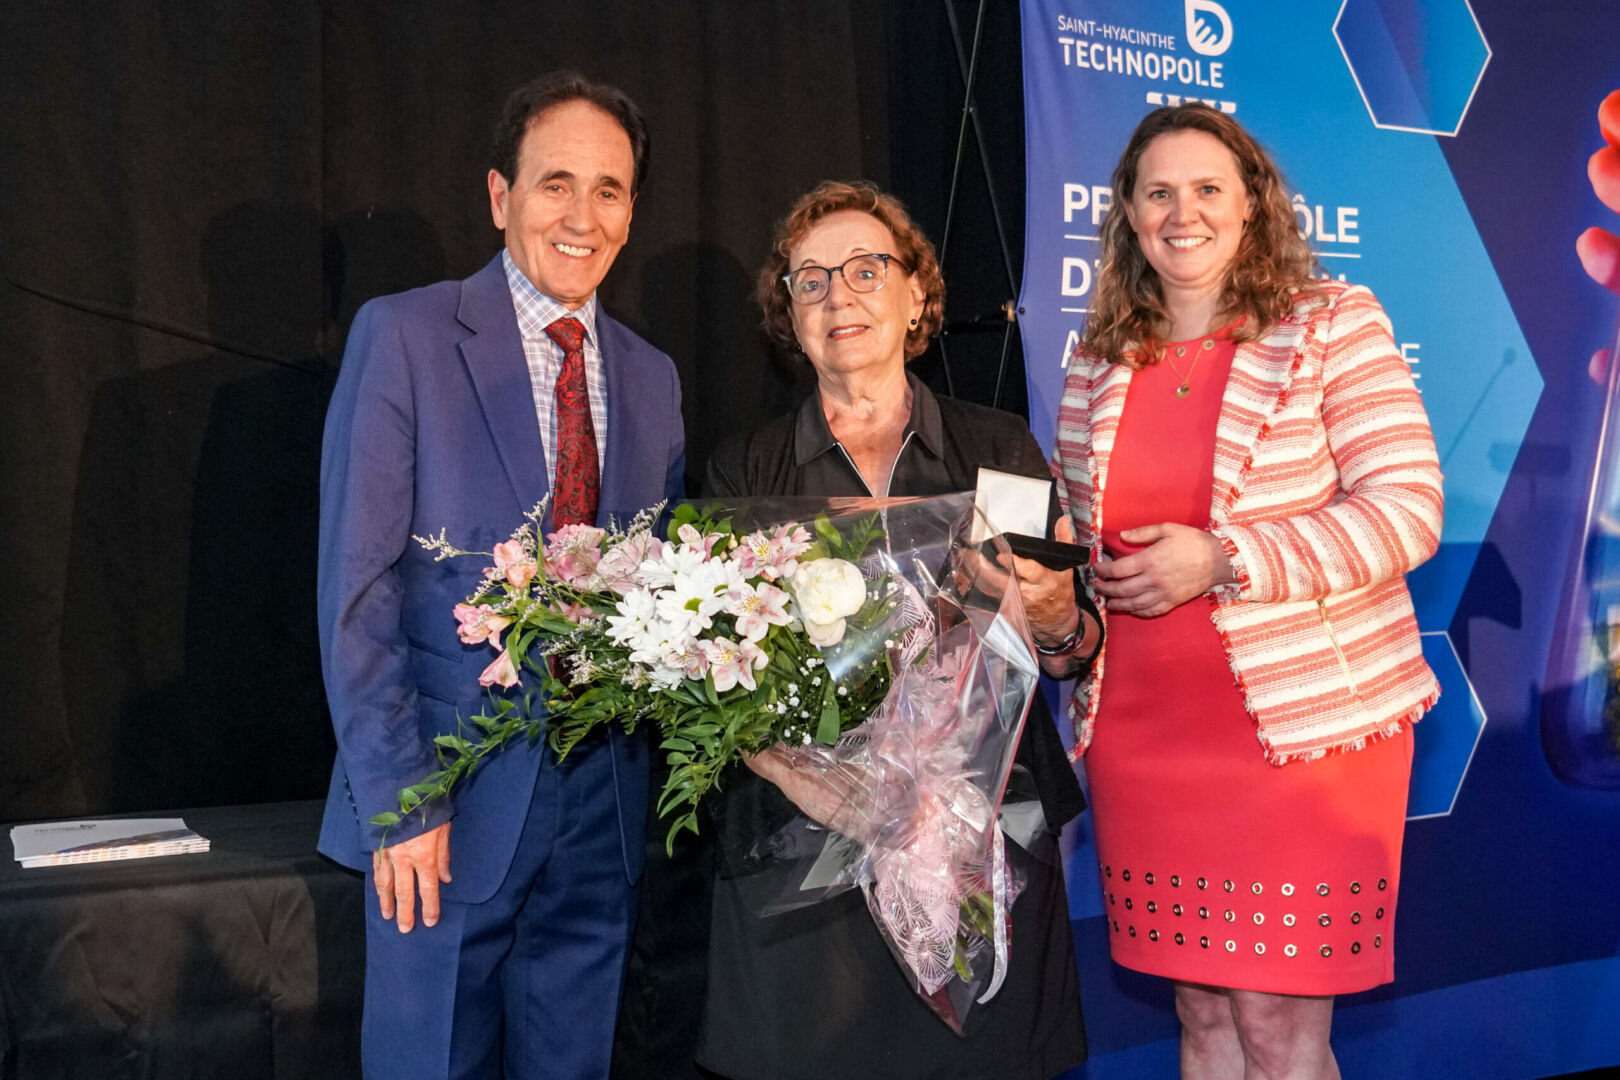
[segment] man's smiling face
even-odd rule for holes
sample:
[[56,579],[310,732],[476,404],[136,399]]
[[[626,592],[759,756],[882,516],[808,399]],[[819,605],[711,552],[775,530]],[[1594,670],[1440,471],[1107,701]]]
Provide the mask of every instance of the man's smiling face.
[[572,100],[548,109],[531,124],[520,146],[515,177],[510,181],[492,169],[488,178],[493,223],[505,233],[506,245],[514,263],[538,290],[572,309],[584,303],[599,286],[628,237],[634,198],[631,190],[634,174],[633,152],[628,134],[610,114],[586,101]]

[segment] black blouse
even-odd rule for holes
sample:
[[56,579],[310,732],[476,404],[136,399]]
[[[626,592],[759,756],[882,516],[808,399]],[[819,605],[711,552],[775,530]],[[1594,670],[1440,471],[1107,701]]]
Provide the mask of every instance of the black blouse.
[[[813,394],[795,411],[764,423],[745,436],[733,437],[717,448],[709,460],[705,488],[707,495],[723,498],[769,495],[830,497],[882,495],[929,496],[974,489],[980,465],[1020,475],[1050,479],[1048,463],[1024,421],[1016,415],[936,395],[916,377],[908,374],[913,403],[900,452],[893,466],[887,492],[871,492],[848,455],[830,431],[818,395]],[[1043,695],[1035,695],[1016,760],[1030,770],[1050,828],[1057,829],[1080,813],[1086,804]],[[1054,492],[1051,516],[1058,511]]]

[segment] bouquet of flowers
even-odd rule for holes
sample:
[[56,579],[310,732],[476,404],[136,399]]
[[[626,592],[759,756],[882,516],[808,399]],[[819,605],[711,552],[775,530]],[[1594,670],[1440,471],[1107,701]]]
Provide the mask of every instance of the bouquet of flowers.
[[658,811],[671,822],[667,842],[698,827],[697,807],[734,762],[748,760],[804,810],[790,828],[759,842],[775,870],[787,865],[796,883],[785,907],[860,886],[886,939],[925,999],[957,1030],[971,1003],[994,994],[1006,969],[1008,912],[1021,882],[1009,871],[996,814],[1037,675],[1017,590],[965,537],[974,512],[970,494],[916,500],[766,501],[735,508],[677,506],[662,538],[654,531],[663,507],[646,510],[621,529],[568,525],[542,537],[543,504],[493,553],[464,552],[440,535],[415,539],[442,558],[484,554],[491,560],[472,596],[454,609],[462,642],[496,650],[480,683],[512,692],[529,676],[528,696],[492,692],[493,709],[460,733],[438,737],[441,769],[400,793],[400,812],[373,819],[384,826],[450,790],[485,756],[513,739],[543,737],[563,756],[603,724],[653,725],[670,767]]

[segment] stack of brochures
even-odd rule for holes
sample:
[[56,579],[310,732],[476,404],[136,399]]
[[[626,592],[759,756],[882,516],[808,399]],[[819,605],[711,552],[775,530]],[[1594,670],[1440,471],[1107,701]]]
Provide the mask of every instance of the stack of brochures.
[[10,832],[17,862],[25,868],[144,858],[209,851],[210,841],[187,827],[182,818],[156,818],[66,821],[14,826]]

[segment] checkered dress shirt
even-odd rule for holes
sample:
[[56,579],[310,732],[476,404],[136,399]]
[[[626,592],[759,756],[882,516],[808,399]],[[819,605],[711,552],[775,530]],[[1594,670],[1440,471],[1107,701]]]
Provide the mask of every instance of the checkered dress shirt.
[[557,426],[555,403],[555,384],[564,359],[563,351],[545,332],[545,328],[559,317],[572,316],[586,329],[583,350],[590,405],[600,468],[605,459],[607,433],[606,380],[595,326],[596,310],[595,294],[577,309],[570,311],[561,303],[542,294],[515,265],[508,251],[502,250],[502,261],[513,302],[529,372],[532,394],[545,456],[548,487],[555,489]]

